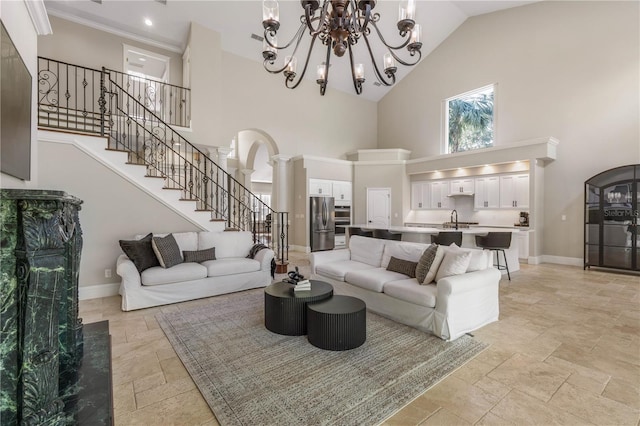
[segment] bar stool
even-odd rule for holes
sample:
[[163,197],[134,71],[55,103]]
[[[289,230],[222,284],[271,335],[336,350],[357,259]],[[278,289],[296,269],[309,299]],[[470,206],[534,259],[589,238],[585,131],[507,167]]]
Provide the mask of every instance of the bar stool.
[[365,230],[361,228],[355,227],[350,227],[349,230],[349,235],[350,237],[356,235],[366,237],[373,237],[373,231],[371,230]]
[[[510,281],[510,274],[506,255],[504,250],[509,248],[511,244],[512,234],[511,232],[490,232],[485,236],[478,235],[475,237],[476,245],[484,250],[496,251],[496,264],[493,265],[499,270],[506,270]],[[505,264],[503,267],[500,263],[499,256],[499,252],[502,252],[504,258]]]
[[462,244],[462,232],[456,231],[451,232],[440,232],[436,235],[431,235],[431,242],[436,244],[448,246],[454,242],[460,248]]
[[399,233],[394,233],[387,230],[381,229],[374,229],[373,232],[373,238],[392,240],[400,241],[403,234]]

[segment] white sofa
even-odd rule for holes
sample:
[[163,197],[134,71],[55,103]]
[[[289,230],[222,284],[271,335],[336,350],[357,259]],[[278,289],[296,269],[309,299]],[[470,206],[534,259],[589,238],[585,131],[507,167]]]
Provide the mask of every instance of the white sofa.
[[[271,283],[271,262],[275,253],[270,249],[265,248],[257,252],[254,258],[247,258],[253,245],[251,232],[204,232],[192,232],[172,233],[181,252],[201,250],[215,247],[215,260],[210,260],[199,263],[181,263],[166,269],[160,266],[155,266],[144,270],[140,274],[132,261],[124,254],[117,259],[117,273],[122,279],[120,289],[122,300],[122,310],[127,311],[185,301],[266,286]],[[145,235],[137,235],[135,239],[140,240]],[[157,234],[156,236],[164,236],[168,234]]]
[[499,319],[499,282],[502,274],[492,265],[490,253],[475,249],[458,249],[471,250],[475,258],[475,271],[441,278],[435,283],[424,285],[418,283],[417,279],[386,269],[391,257],[418,262],[423,252],[430,245],[353,236],[349,239],[349,248],[339,250],[315,252],[310,254],[311,278],[331,283],[334,287],[334,293],[353,296],[365,301],[369,310],[396,321],[435,334],[448,342]]

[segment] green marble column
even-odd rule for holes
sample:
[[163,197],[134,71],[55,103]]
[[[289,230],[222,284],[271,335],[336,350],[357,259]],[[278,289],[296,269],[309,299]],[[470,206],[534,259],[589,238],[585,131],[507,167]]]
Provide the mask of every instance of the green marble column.
[[78,273],[82,240],[78,217],[81,201],[60,191],[26,190],[0,190],[0,271],[1,275],[0,306],[0,359],[2,363],[0,375],[0,424],[64,424],[64,402],[61,396],[65,392],[60,377],[61,368],[77,365],[81,357],[82,325],[77,315],[77,297]]

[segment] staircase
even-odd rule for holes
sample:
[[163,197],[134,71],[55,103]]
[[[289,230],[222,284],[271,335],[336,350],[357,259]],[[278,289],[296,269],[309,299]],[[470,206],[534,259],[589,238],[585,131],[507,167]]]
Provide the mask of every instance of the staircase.
[[[288,255],[288,213],[274,211],[218,165],[206,154],[177,133],[173,126],[188,127],[190,118],[189,89],[140,78],[107,69],[97,70],[40,57],[38,79],[38,126],[45,129],[107,137],[107,146],[98,147],[93,143],[80,147],[119,174],[128,179],[203,229],[220,230],[242,230],[252,232],[254,241],[274,249],[279,266],[287,265]],[[166,117],[169,122],[165,122],[161,117]]]

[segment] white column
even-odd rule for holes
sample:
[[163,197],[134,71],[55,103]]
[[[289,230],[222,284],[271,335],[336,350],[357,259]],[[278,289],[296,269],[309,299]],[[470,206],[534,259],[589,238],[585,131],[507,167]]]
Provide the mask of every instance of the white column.
[[240,183],[245,186],[248,190],[251,190],[251,177],[252,173],[256,170],[252,169],[240,169],[241,176]]
[[228,156],[231,151],[231,147],[216,147],[212,149],[214,149],[216,153],[217,157],[217,163],[221,169],[225,171],[226,172],[228,172]]
[[290,184],[291,180],[289,177],[290,171],[291,156],[276,155],[271,157],[273,169],[272,196],[272,208],[277,211],[282,212],[290,211],[290,197],[293,193],[293,189]]

